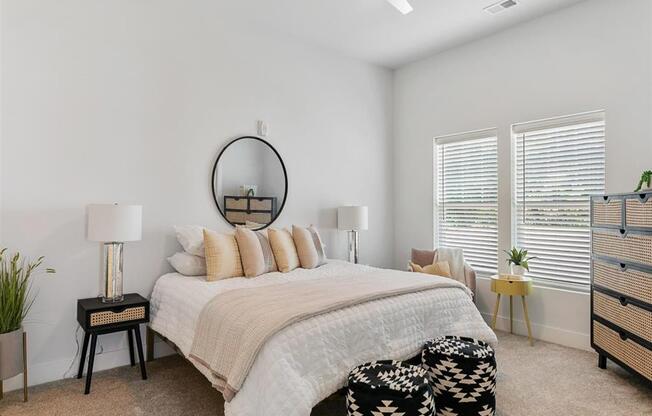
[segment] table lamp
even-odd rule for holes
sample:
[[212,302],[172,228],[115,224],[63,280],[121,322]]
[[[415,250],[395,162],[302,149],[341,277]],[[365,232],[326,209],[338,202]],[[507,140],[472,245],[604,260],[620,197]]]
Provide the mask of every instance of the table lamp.
[[102,301],[106,303],[120,302],[124,299],[123,294],[123,247],[125,242],[140,240],[142,235],[142,205],[94,204],[87,207],[87,240],[104,243],[104,277]]
[[359,247],[359,231],[368,229],[368,207],[364,206],[346,206],[338,208],[338,230],[348,231],[348,253],[349,261],[356,264],[358,263]]

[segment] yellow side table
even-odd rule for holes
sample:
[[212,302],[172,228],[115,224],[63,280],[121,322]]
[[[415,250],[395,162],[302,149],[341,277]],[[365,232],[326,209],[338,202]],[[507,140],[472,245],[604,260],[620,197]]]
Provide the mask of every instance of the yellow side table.
[[512,278],[508,275],[495,275],[491,277],[491,289],[497,296],[492,325],[495,331],[497,315],[499,310],[501,295],[509,296],[510,306],[510,333],[513,333],[513,312],[512,297],[521,295],[525,321],[527,326],[529,342],[533,346],[533,340],[526,302],[526,296],[530,294],[532,290],[532,279],[528,277],[516,277]]

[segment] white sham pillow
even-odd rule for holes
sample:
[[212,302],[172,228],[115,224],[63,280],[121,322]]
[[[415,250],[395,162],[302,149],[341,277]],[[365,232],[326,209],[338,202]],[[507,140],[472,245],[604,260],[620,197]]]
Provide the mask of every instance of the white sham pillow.
[[180,274],[188,276],[205,276],[207,273],[205,258],[197,256],[184,252],[178,252],[167,259],[171,266]]
[[203,235],[204,227],[198,226],[175,226],[174,228],[178,242],[188,254],[196,256],[205,257]]

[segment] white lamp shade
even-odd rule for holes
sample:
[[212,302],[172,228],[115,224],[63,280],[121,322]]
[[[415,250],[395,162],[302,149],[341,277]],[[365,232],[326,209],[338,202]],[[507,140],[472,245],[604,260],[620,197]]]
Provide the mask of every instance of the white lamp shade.
[[91,241],[104,242],[119,242],[136,241],[141,240],[142,234],[142,206],[136,205],[98,204],[94,204],[87,207],[88,222],[87,223],[87,239]]
[[368,207],[364,206],[346,206],[338,208],[338,229],[343,230],[354,230],[359,231],[368,229]]

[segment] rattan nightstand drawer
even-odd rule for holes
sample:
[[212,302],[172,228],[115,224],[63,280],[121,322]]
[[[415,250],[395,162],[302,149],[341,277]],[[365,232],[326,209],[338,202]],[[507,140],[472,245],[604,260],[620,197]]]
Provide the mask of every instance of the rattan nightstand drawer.
[[638,307],[629,303],[626,297],[622,297],[617,299],[602,293],[595,291],[593,293],[593,312],[604,319],[613,323],[619,327],[652,343],[652,312]]
[[125,323],[133,321],[139,321],[145,319],[146,315],[146,308],[143,306],[134,307],[128,308],[121,312],[105,311],[94,312],[90,314],[90,326],[95,327],[120,323]]
[[625,339],[619,333],[596,321],[593,321],[593,340],[595,345],[634,370],[649,380],[652,380],[652,351],[627,338],[626,334],[622,334]]
[[592,214],[591,223],[595,226],[621,226],[622,222],[622,215],[623,203],[621,199],[612,199],[599,197],[601,198],[592,198],[591,202],[592,204]]

